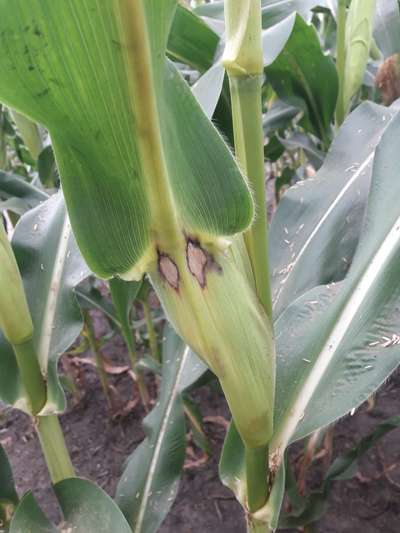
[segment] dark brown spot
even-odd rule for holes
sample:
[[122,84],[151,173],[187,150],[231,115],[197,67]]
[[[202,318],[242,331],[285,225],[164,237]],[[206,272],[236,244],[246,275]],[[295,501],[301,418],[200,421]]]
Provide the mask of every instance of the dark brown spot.
[[158,266],[159,272],[161,276],[170,286],[176,290],[180,289],[179,288],[180,277],[178,268],[175,262],[166,254],[158,251]]
[[208,271],[214,271],[219,273],[223,272],[221,268],[210,253],[202,247],[198,241],[191,238],[187,238],[186,257],[188,268],[191,274],[195,277],[202,288],[205,288],[207,283],[206,276]]

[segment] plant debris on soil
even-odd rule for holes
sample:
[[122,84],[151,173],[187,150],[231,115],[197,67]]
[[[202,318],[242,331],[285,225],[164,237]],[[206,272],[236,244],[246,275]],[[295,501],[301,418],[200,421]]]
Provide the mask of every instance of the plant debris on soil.
[[[144,437],[141,422],[146,413],[136,397],[135,388],[129,373],[122,369],[127,363],[126,350],[120,337],[114,336],[104,348],[103,352],[112,365],[120,368],[122,372],[109,374],[113,400],[113,414],[109,409],[94,366],[84,361],[92,355],[79,356],[78,361],[64,355],[64,367],[74,378],[78,391],[72,398],[69,394],[69,409],[60,418],[70,453],[78,475],[93,480],[113,497],[127,458]],[[230,414],[218,388],[203,386],[193,395],[204,418],[204,430],[210,444],[212,452],[209,459],[189,441],[188,454],[176,501],[160,529],[160,533],[246,533],[243,511],[231,492],[221,484],[218,475],[218,462]],[[324,533],[398,533],[400,512],[400,430],[394,430],[388,434],[361,459],[357,473],[351,480],[335,482],[329,498],[328,509],[313,531]],[[0,414],[0,443],[4,446],[12,465],[16,485],[20,495],[31,489],[45,512],[57,523],[61,519],[36,434],[29,417],[18,411],[6,408]],[[377,394],[372,407],[366,403],[351,416],[347,416],[334,426],[332,454],[333,458],[349,449],[384,420],[399,413],[400,374],[396,372]],[[306,490],[317,489],[327,468],[326,461],[328,454],[320,454],[308,471],[306,478]],[[293,464],[304,448],[297,443],[290,454]],[[157,393],[157,382],[149,378],[149,386],[154,399]]]

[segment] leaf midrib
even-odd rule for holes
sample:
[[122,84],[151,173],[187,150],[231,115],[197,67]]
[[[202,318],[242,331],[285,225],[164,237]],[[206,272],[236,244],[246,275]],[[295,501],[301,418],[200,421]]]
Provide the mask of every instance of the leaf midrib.
[[177,396],[181,378],[186,361],[190,351],[190,347],[186,346],[179,364],[175,382],[169,394],[169,396],[164,413],[163,420],[155,443],[153,455],[151,459],[140,504],[137,521],[134,530],[135,533],[141,533],[142,527],[146,512],[149,497],[151,493],[151,489],[159,458],[163,441],[169,421],[169,417],[173,407],[174,401]]

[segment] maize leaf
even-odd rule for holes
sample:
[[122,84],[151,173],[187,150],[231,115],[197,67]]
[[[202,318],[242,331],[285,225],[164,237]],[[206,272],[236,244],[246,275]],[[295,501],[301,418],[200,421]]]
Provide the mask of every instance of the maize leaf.
[[[89,273],[78,249],[70,228],[62,194],[59,193],[22,216],[15,229],[12,244],[23,280],[25,291],[33,321],[33,340],[39,359],[42,372],[47,378],[47,402],[45,413],[62,412],[65,406],[65,398],[57,376],[57,365],[59,357],[73,342],[80,333],[82,326],[82,318],[72,289]],[[21,387],[20,378],[11,346],[0,333],[0,398],[7,403],[25,409],[25,396]]]
[[[324,163],[315,178],[300,182],[285,193],[272,220],[270,235],[270,249],[274,316],[278,318],[284,309],[299,296],[315,286],[343,279],[351,263],[359,238],[370,182],[372,165],[376,146],[391,121],[398,113],[398,109],[395,105],[388,109],[369,102],[359,106],[346,120],[332,144]],[[314,269],[308,267],[310,261],[314,262]]]
[[396,53],[400,53],[400,36],[398,30],[400,26],[400,10],[397,0],[377,0],[376,5],[376,12],[373,35],[379,49],[385,59]]
[[276,323],[278,359],[279,385],[276,401],[276,429],[271,446],[276,465],[280,462],[285,447],[290,443],[332,422],[360,404],[382,384],[399,363],[399,298],[400,214],[397,191],[399,183],[395,178],[400,161],[396,140],[400,132],[400,118],[397,114],[388,126],[376,151],[373,167],[370,195],[360,242],[347,277],[340,283],[317,287],[306,293],[287,308]]
[[[74,233],[91,269],[105,278],[131,270],[149,248],[155,219],[148,198],[149,180],[144,176],[139,160],[137,135],[134,113],[120,32],[121,16],[118,12],[117,1],[107,0],[100,6],[95,0],[73,1],[52,0],[16,1],[11,11],[6,0],[0,1],[0,68],[3,74],[0,84],[0,99],[47,127],[51,134]],[[151,43],[153,57],[160,58],[152,65],[162,121],[165,154],[170,171],[169,176],[176,204],[188,230],[203,231],[212,234],[230,235],[246,228],[252,220],[253,209],[249,191],[232,157],[212,124],[205,119],[184,81],[171,65],[165,63],[165,48],[175,6],[175,1],[154,1],[145,2],[150,35],[156,36]],[[229,176],[229,197],[226,193],[228,185],[224,176]]]
[[9,529],[9,533],[24,533],[28,531],[31,533],[57,533],[57,528],[50,522],[37,503],[35,498],[31,492],[27,492],[22,498],[14,513]]
[[[122,513],[110,497],[100,488],[88,480],[77,478],[70,478],[59,482],[54,485],[55,492],[64,516],[63,530],[79,533],[108,533],[112,531],[120,533],[130,533],[131,530]],[[9,533],[56,533],[60,530],[54,526],[42,511],[32,493],[28,492],[24,496],[17,507],[11,523]]]
[[318,35],[314,27],[306,23],[300,16],[296,14],[296,20],[291,34],[282,51],[272,64],[266,67],[265,72],[268,80],[281,100],[291,104],[298,105],[299,100],[305,103],[307,112],[300,124],[309,131],[315,134],[327,144],[331,123],[335,109],[338,92],[338,79],[335,66],[331,58],[325,55],[321,47]]
[[186,435],[182,393],[197,381],[206,370],[205,366],[175,333],[172,328],[167,327],[163,350],[162,387],[158,404],[144,421],[146,438],[134,451],[129,459],[116,491],[116,500],[135,533],[151,533],[157,531],[173,503],[178,489],[179,480],[185,456],[186,442]]
[[28,182],[21,176],[11,173],[0,171],[0,200],[0,211],[5,210],[9,210],[15,212],[20,215],[32,208],[37,206],[40,202],[44,201],[48,198],[47,194],[37,187]]

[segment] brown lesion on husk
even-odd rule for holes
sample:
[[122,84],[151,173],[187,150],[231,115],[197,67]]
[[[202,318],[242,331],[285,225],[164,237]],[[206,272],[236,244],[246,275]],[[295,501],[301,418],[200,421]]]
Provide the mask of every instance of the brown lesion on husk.
[[197,280],[201,288],[205,288],[207,284],[207,273],[211,271],[222,273],[222,268],[215,260],[212,254],[202,247],[200,243],[197,239],[190,237],[186,237],[186,260],[189,271]]
[[159,273],[162,279],[172,288],[177,291],[179,291],[180,275],[178,267],[168,254],[157,250],[158,260],[158,267]]

